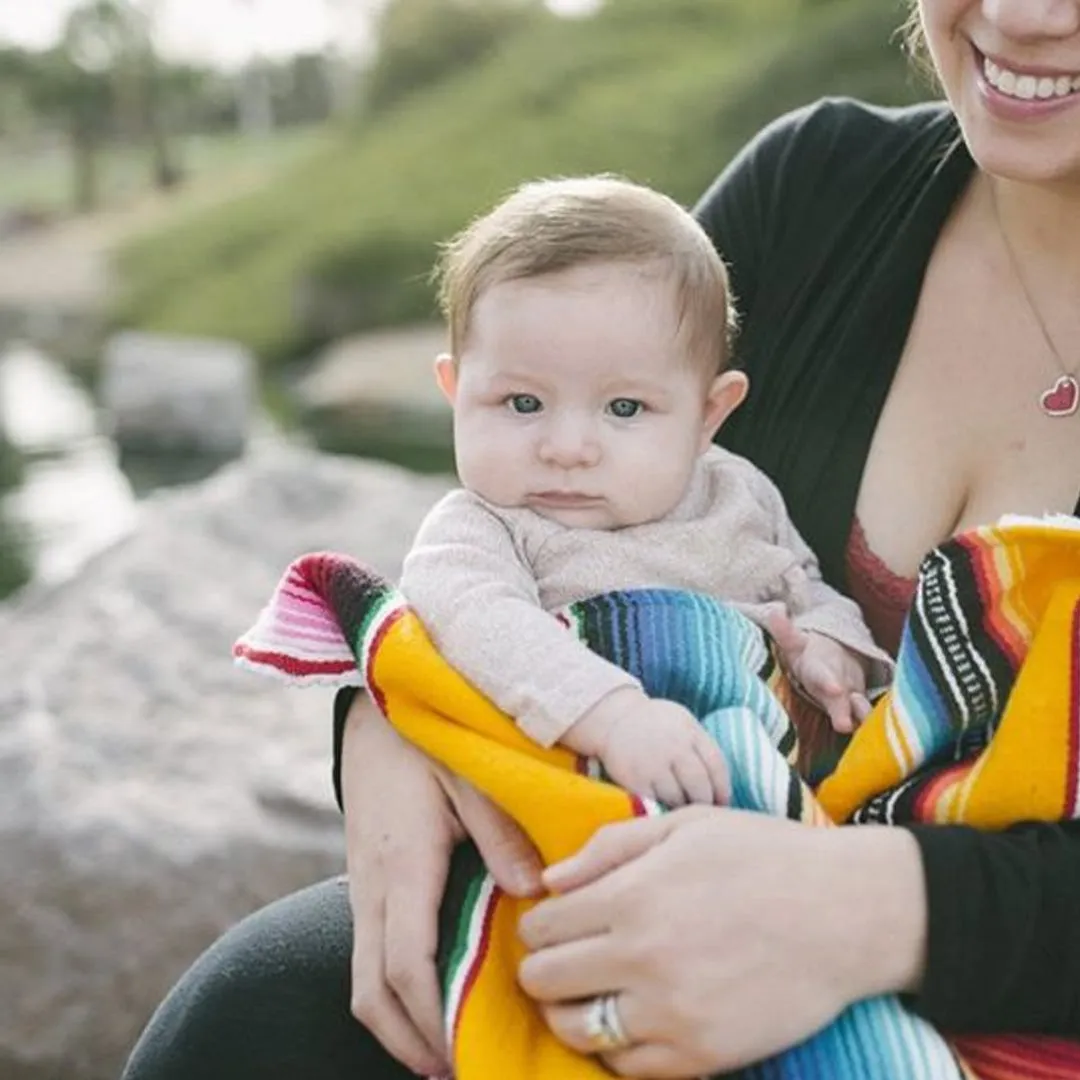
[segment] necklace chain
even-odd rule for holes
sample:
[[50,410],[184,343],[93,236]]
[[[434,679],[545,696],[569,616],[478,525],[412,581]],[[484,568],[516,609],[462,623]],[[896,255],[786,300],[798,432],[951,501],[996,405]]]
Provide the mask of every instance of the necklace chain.
[[1054,359],[1063,375],[1069,378],[1075,378],[1080,366],[1069,369],[1055,344],[1024,277],[1017,256],[1002,222],[996,193],[991,182],[990,187],[990,196],[996,223],[1014,275],[1020,287],[1023,296],[1050,354]]
[[1021,270],[1018,259],[1002,222],[996,192],[991,181],[990,196],[997,228],[1022,295],[1050,354],[1054,359],[1061,373],[1052,385],[1038,396],[1038,406],[1046,416],[1056,418],[1074,416],[1080,409],[1080,381],[1077,377],[1080,365],[1071,369],[1066,364],[1055,344]]

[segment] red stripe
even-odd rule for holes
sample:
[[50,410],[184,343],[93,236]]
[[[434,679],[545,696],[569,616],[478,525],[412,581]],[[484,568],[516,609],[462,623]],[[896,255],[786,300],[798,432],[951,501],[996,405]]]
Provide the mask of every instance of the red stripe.
[[504,894],[499,887],[493,885],[492,895],[484,913],[480,936],[474,960],[470,967],[461,991],[460,1002],[452,1036],[453,1045],[452,1050],[456,1048],[459,1036],[460,1025],[468,998],[478,977],[480,968],[489,951],[495,909],[499,900]]
[[971,1067],[981,1080],[1076,1080],[1080,1075],[1080,1043],[1046,1036],[981,1036],[961,1037],[951,1040],[967,1065]]
[[1077,815],[1078,769],[1080,765],[1080,707],[1080,600],[1074,607],[1070,639],[1070,653],[1069,732],[1066,813],[1074,819]]
[[935,814],[942,800],[944,792],[962,780],[973,769],[973,762],[969,760],[941,767],[941,771],[930,774],[926,780],[916,784],[913,806],[913,815],[916,821],[933,823]]
[[995,542],[984,540],[977,532],[969,536],[961,536],[958,541],[969,553],[971,569],[976,579],[982,608],[986,615],[983,623],[984,629],[1008,658],[1011,665],[1016,668],[1025,656],[1026,644],[1010,620],[1000,617],[1000,599],[1009,586],[1001,577],[992,554],[997,546]]
[[310,607],[315,607],[321,610],[328,610],[329,606],[325,598],[315,591],[307,580],[302,580],[297,583],[302,585],[304,592],[298,592],[295,587],[283,586],[280,591],[281,596],[291,601]]
[[364,675],[364,682],[369,692],[383,715],[387,717],[386,697],[374,681],[373,665],[375,656],[384,639],[393,625],[402,617],[406,609],[399,607],[391,611],[381,622],[374,634],[368,654],[368,661]]
[[234,647],[233,653],[234,657],[241,657],[254,663],[271,667],[285,672],[290,675],[299,676],[315,674],[341,674],[354,670],[356,665],[354,660],[300,660],[290,655],[271,651],[257,650],[238,645]]

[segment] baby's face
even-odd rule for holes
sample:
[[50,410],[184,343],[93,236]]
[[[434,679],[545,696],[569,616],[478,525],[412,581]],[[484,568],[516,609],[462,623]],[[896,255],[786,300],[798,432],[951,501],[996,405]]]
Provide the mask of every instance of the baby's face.
[[467,343],[453,372],[448,357],[441,360],[444,386],[452,382],[457,469],[463,485],[493,503],[505,507],[525,507],[570,527],[608,530],[658,519],[673,509],[685,493],[696,458],[705,450],[720,421],[709,397],[716,381],[685,355],[672,284],[655,268],[597,263],[534,279],[500,283],[484,291],[474,308]]

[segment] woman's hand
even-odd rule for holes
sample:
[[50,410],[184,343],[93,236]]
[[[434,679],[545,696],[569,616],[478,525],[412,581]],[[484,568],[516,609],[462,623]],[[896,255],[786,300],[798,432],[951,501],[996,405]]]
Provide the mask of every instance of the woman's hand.
[[441,998],[435,967],[438,915],[453,846],[468,835],[475,841],[488,868],[501,888],[514,895],[530,895],[540,888],[540,864],[531,846],[513,823],[471,787],[454,778],[400,738],[366,696],[356,697],[346,722],[342,767],[343,798],[346,815],[346,856],[354,930],[351,1010],[398,1060],[420,1075],[436,1075],[448,1071],[443,1033]]
[[902,829],[865,827],[836,829],[812,828],[767,816],[717,808],[691,807],[658,817],[603,828],[577,856],[546,871],[543,883],[556,894],[522,918],[520,933],[531,954],[520,967],[521,986],[543,1006],[551,1030],[564,1042],[584,1052],[595,1051],[587,1032],[588,1001],[612,993],[630,1046],[604,1055],[605,1062],[621,1076],[695,1077],[745,1066],[802,1041],[857,999],[916,987],[923,963],[926,915],[922,864],[915,839]]

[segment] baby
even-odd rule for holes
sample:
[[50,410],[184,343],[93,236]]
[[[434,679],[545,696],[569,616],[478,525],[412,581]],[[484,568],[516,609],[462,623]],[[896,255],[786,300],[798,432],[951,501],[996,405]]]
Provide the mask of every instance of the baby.
[[712,444],[715,433],[748,393],[747,376],[728,366],[733,317],[724,265],[704,232],[687,212],[664,195],[616,178],[594,177],[528,183],[446,245],[441,266],[441,298],[452,350],[436,359],[436,380],[453,407],[456,463],[462,487],[443,498],[425,519],[405,563],[400,588],[449,662],[542,745],[559,744],[599,760],[608,776],[627,789],[670,805],[725,801],[728,781],[723,756],[690,712],[676,703],[647,697],[635,677],[582,645],[551,613],[567,604],[609,590],[658,587],[697,591],[733,603],[772,634],[795,682],[826,711],[837,731],[848,732],[867,710],[867,680],[887,678],[889,657],[876,647],[855,605],[822,582],[815,557],[798,534],[774,485],[749,462]]

